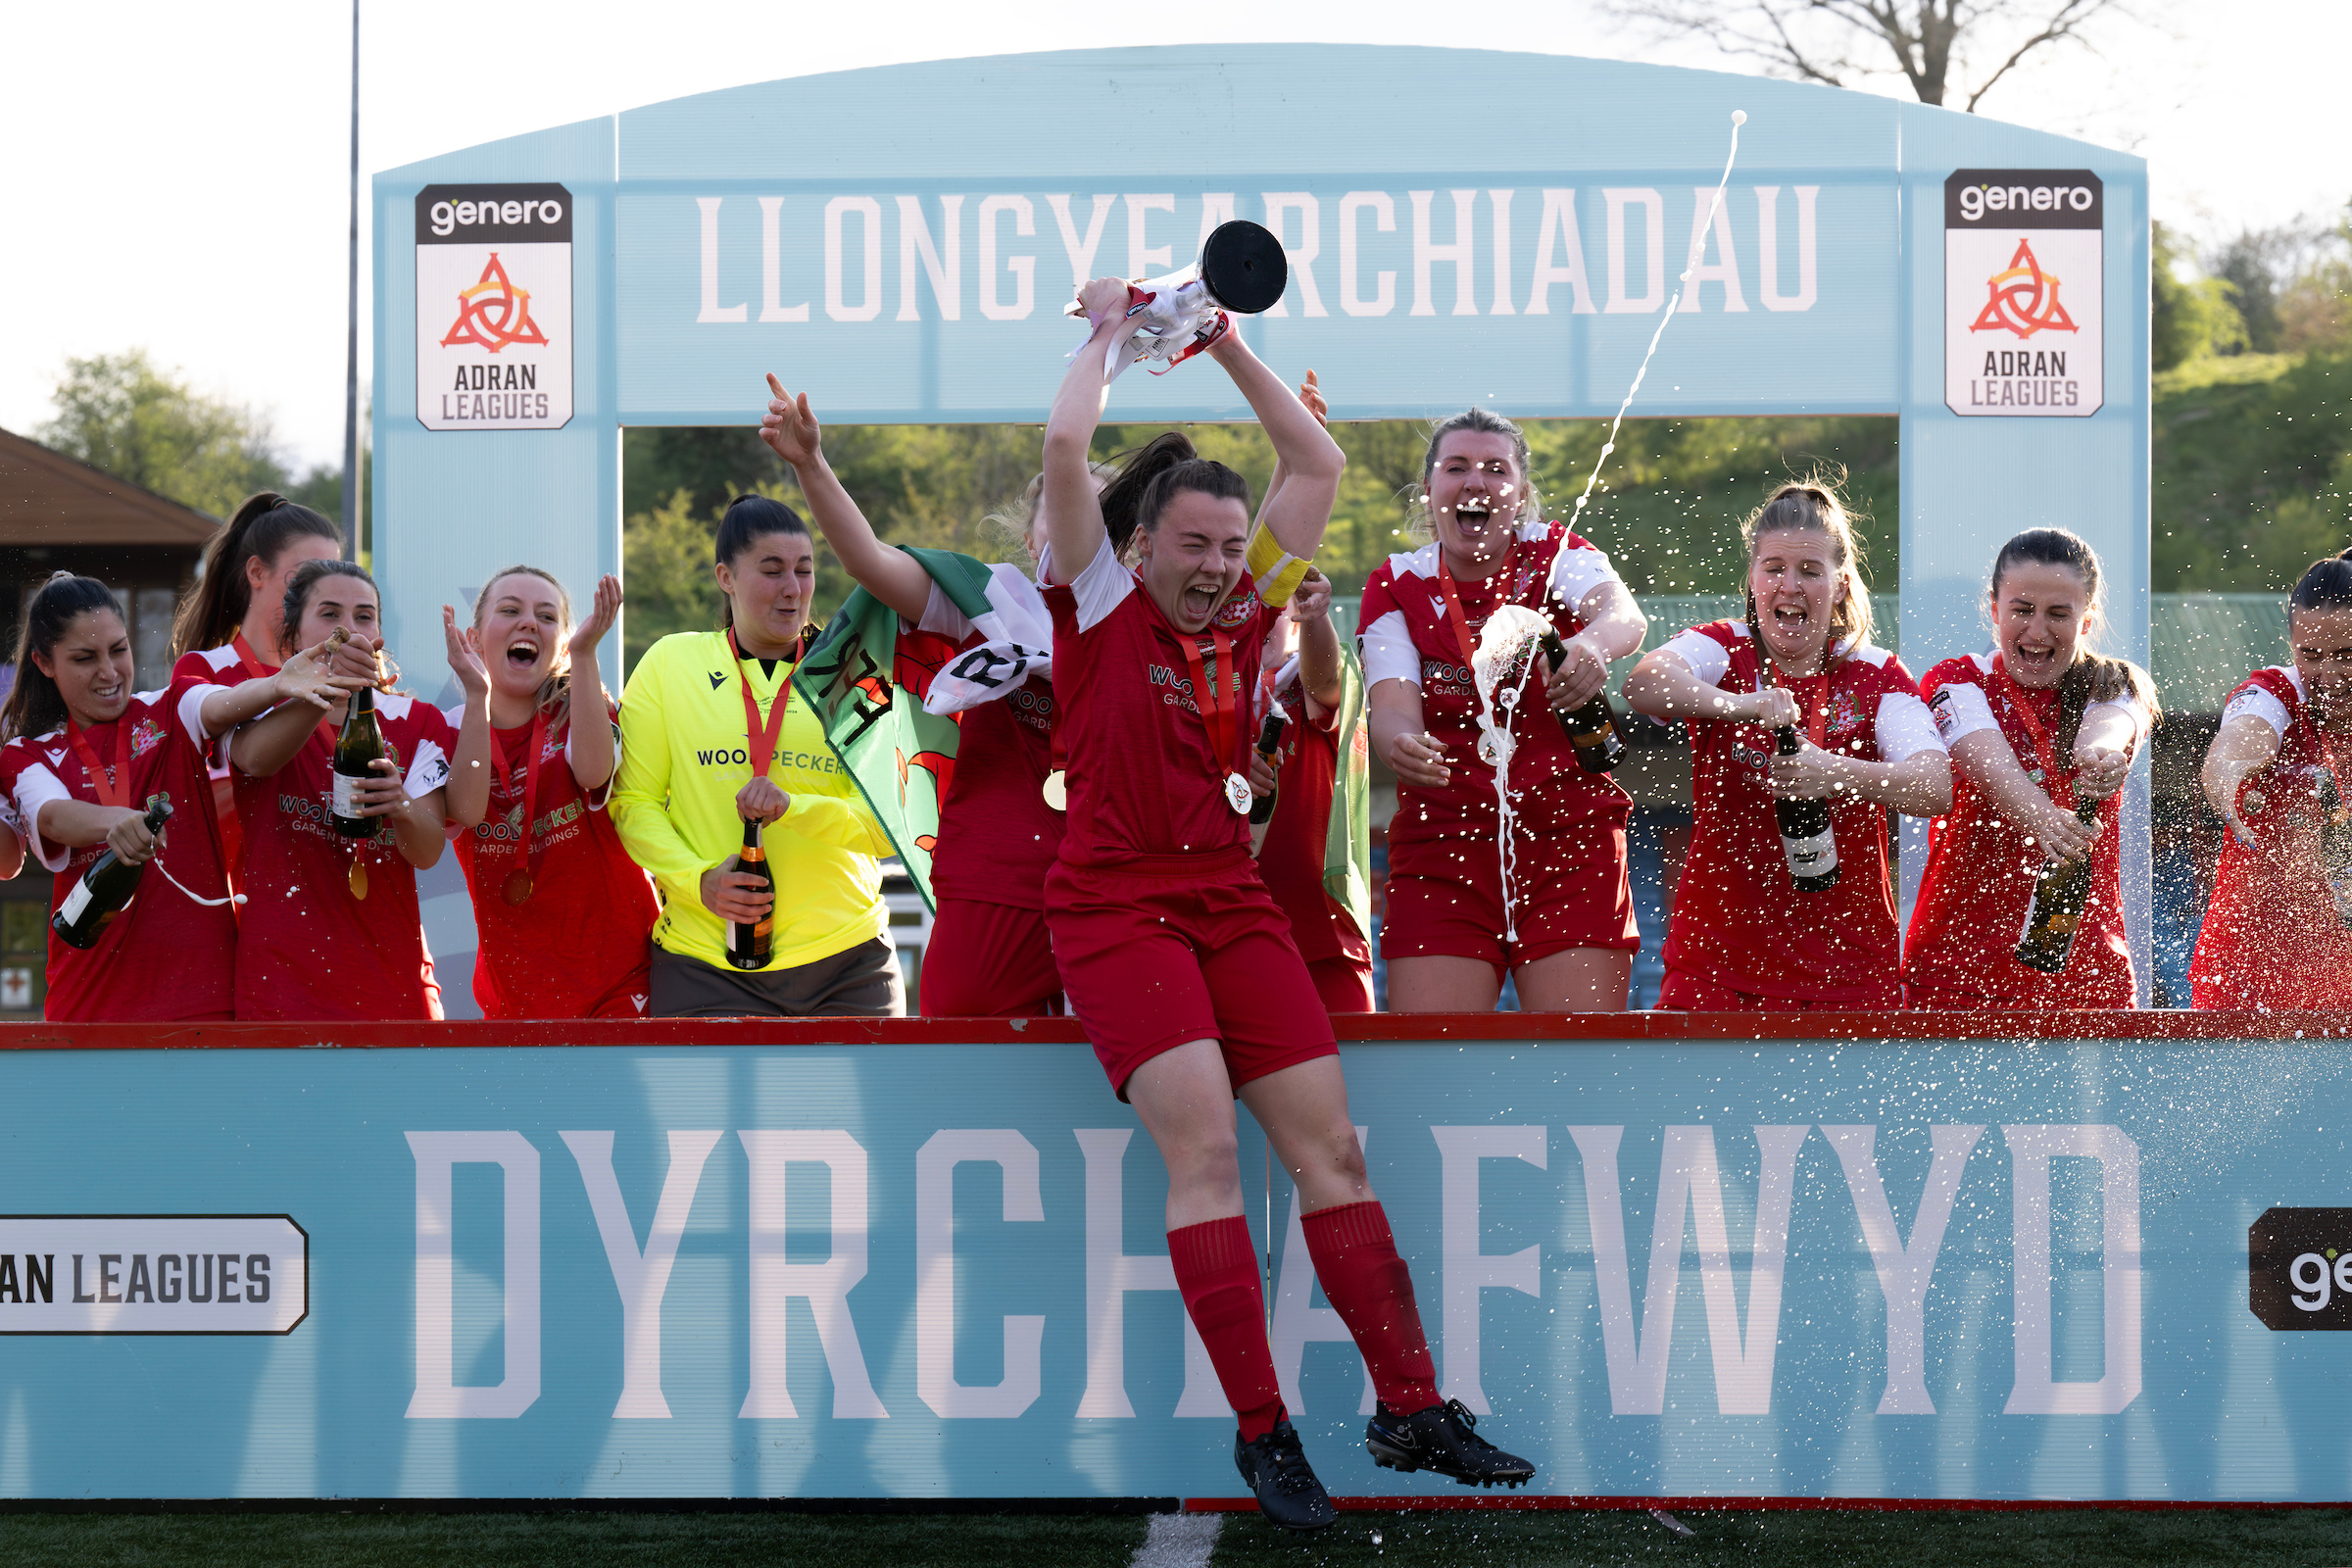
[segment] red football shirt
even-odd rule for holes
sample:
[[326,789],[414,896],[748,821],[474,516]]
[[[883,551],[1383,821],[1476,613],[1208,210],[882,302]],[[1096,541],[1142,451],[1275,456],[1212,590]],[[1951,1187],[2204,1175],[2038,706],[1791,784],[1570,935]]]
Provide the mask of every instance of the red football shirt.
[[2198,1008],[2352,1009],[2352,941],[2320,868],[2321,793],[2324,781],[2333,773],[2339,798],[2352,807],[2352,739],[2323,735],[2300,676],[2291,665],[2257,670],[2231,693],[2223,717],[2255,716],[2270,724],[2280,738],[2278,757],[2241,785],[2237,808],[2255,842],[2250,847],[2228,833],[2189,972],[2193,1004]]
[[1336,714],[1326,713],[1320,725],[1309,720],[1300,684],[1295,679],[1281,688],[1278,698],[1288,717],[1277,757],[1277,798],[1258,859],[1261,879],[1290,919],[1296,943],[1306,961],[1344,956],[1370,963],[1369,942],[1348,913],[1330,897],[1324,879],[1326,850],[1339,763]]
[[[239,1019],[321,1020],[438,1019],[442,1014],[432,961],[423,937],[414,869],[401,856],[386,826],[370,841],[336,836],[329,817],[333,737],[322,725],[284,768],[268,779],[236,774],[237,808],[247,835],[244,913],[237,937],[236,1014]],[[374,700],[380,727],[412,799],[442,788],[457,736],[440,711],[415,697],[379,694]],[[355,898],[348,882],[355,856],[367,866],[368,894]]]
[[[1498,811],[1492,767],[1478,759],[1479,702],[1439,582],[1439,546],[1433,543],[1381,564],[1367,581],[1359,612],[1359,639],[1367,690],[1387,678],[1409,681],[1422,691],[1425,730],[1443,743],[1452,778],[1442,790],[1402,784],[1390,829],[1394,871],[1410,862],[1416,847],[1464,840],[1494,846]],[[1532,673],[1509,726],[1517,745],[1508,767],[1523,880],[1551,846],[1624,827],[1631,800],[1607,775],[1587,774],[1574,762],[1573,750],[1541,695],[1541,680]],[[1507,602],[1545,615],[1565,639],[1584,627],[1574,609],[1595,586],[1619,579],[1605,555],[1556,522],[1521,525],[1509,566],[1478,581],[1457,580],[1457,591],[1473,644],[1494,611]]]
[[[1691,840],[1675,897],[1663,956],[1665,963],[1740,992],[1797,1000],[1893,1005],[1899,1001],[1899,945],[1895,894],[1889,874],[1884,808],[1847,794],[1830,804],[1839,877],[1825,893],[1798,893],[1790,880],[1767,779],[1776,746],[1771,730],[1753,724],[1687,720],[1693,761],[1694,821]],[[1891,763],[1943,748],[1910,673],[1890,653],[1866,642],[1847,646],[1824,675],[1785,683],[1809,714],[1827,709],[1822,744],[1827,751]],[[1728,692],[1752,693],[1759,688],[1761,651],[1742,621],[1721,620],[1685,631],[1663,646],[1685,659],[1697,678]]]
[[[2133,973],[2122,915],[2118,845],[2121,791],[2100,804],[2089,904],[2063,974],[2046,974],[2015,961],[2037,876],[2047,860],[2017,823],[2001,818],[1955,758],[1952,810],[1931,823],[1929,855],[1905,944],[1904,980],[1942,995],[1978,998],[1985,1005],[2024,1008],[2121,1008],[2134,1005]],[[1993,677],[1994,651],[1988,651],[1936,664],[1922,681],[1922,691],[1947,751],[1972,732],[2000,732],[2035,785],[2052,790],[2010,692],[2021,694],[2055,748],[2061,709],[2057,690],[2023,688]],[[2144,702],[2133,699],[2100,707],[2121,709],[2136,719],[2135,749],[2151,719]],[[2061,775],[2072,778],[2071,759],[2059,758]]]
[[[1050,680],[1033,674],[1008,692],[960,711],[956,760],[941,809],[938,842],[933,851],[932,880],[935,897],[1043,910],[1045,875],[1059,850],[1065,815],[1047,805],[1042,790],[1051,769],[1054,700]],[[956,640],[958,654],[985,641],[985,637],[935,584],[919,629]],[[998,568],[1000,591],[1036,593],[1036,585],[1006,568]]]
[[[453,840],[468,885],[478,941],[472,991],[486,1017],[550,1019],[643,1015],[652,928],[661,911],[652,880],[628,856],[605,808],[612,782],[592,794],[582,789],[571,768],[568,728],[545,734],[528,839],[540,852],[529,898],[518,906],[506,901],[507,882],[526,864],[524,820],[530,725],[493,730],[492,779],[486,818]],[[463,723],[462,707],[444,713],[454,736]],[[615,724],[615,776],[620,745]]]
[[[129,747],[124,805],[143,809],[150,795],[169,795],[174,809],[159,859],[150,862],[131,901],[88,950],[74,950],[51,933],[48,948],[44,1016],[51,1021],[169,1021],[227,1018],[232,1012],[237,921],[228,906],[199,906],[189,896],[226,898],[220,847],[212,810],[199,708],[215,681],[181,676],[164,690],[134,694],[121,719],[82,733],[109,777],[123,777],[123,746]],[[45,840],[36,830],[40,806],[61,799],[100,805],[101,797],[62,727],[38,738],[19,737],[0,749],[0,784],[22,816],[28,849],[53,874],[52,914],[107,847],[104,843],[72,849]],[[163,876],[167,869],[188,892],[182,892]]]
[[[1212,636],[1188,637],[1175,628],[1106,544],[1072,583],[1043,589],[1054,625],[1054,699],[1066,734],[1068,808],[1060,858],[1075,865],[1115,865],[1148,857],[1200,857],[1249,848],[1249,823],[1228,802],[1223,781],[1232,771],[1247,776],[1250,701],[1260,668],[1265,611],[1248,574],[1213,618],[1212,629],[1228,638],[1227,668],[1218,670]],[[1220,756],[1197,702],[1185,644],[1193,644],[1208,679],[1224,690],[1232,740]]]
[[[211,783],[210,808],[216,817],[224,862],[234,874],[241,874],[244,836],[234,808],[234,782],[224,750],[216,737],[207,754]],[[256,661],[248,663],[232,642],[214,649],[188,651],[173,664],[172,679],[192,678],[233,687],[247,679],[274,674],[279,666]]]

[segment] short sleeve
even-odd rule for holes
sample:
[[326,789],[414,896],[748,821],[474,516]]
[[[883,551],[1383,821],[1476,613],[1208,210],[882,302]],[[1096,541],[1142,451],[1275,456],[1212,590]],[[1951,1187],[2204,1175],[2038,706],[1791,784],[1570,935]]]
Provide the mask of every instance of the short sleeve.
[[2282,738],[2290,726],[2292,715],[2284,703],[2261,685],[2249,682],[2232,695],[2223,710],[2222,719],[2224,723],[2241,716],[2259,718]]
[[8,762],[13,775],[9,781],[9,797],[22,821],[26,845],[40,864],[52,872],[65,870],[72,854],[70,847],[51,843],[38,832],[40,808],[52,801],[69,801],[74,798],[55,772],[36,758],[27,760],[12,755]]
[[2146,697],[2134,691],[2126,697],[2087,705],[2083,716],[2086,721],[2095,715],[2123,717],[2131,726],[2132,736],[2126,751],[2135,754],[2145,742],[2154,725],[2151,707]]
[[1873,722],[1876,749],[1881,760],[1893,764],[1926,752],[1945,753],[1946,747],[1925,702],[1913,692],[1896,690],[1883,693]]
[[[959,642],[974,631],[974,623],[951,600],[937,581],[932,580],[924,612],[915,630],[941,635]],[[1109,552],[1106,547],[1098,553],[1098,560]]]
[[1663,644],[1661,651],[1672,652],[1685,662],[1697,679],[1709,686],[1719,685],[1731,668],[1731,650],[1702,626],[1685,630]]
[[1135,574],[1118,561],[1116,551],[1105,541],[1097,551],[1093,560],[1067,586],[1074,603],[1077,632],[1083,633],[1102,623],[1136,590]]
[[1571,535],[1564,539],[1554,557],[1550,576],[1551,592],[1561,604],[1574,608],[1593,589],[1606,583],[1623,582],[1608,556],[1597,548]]
[[172,711],[181,729],[201,754],[217,739],[206,731],[202,715],[202,705],[211,692],[221,688],[208,675],[200,677],[176,676],[164,697],[171,701]]
[[1966,736],[1982,731],[1999,731],[1999,726],[1981,688],[1965,681],[1939,685],[1926,700],[1926,706],[1944,748],[1948,751]]
[[1419,686],[1421,679],[1421,662],[1401,610],[1391,609],[1383,615],[1363,628],[1360,641],[1360,660],[1367,688],[1386,680],[1400,680]]
[[439,710],[419,702],[414,710],[418,720],[403,787],[406,794],[414,800],[445,786],[450,773],[450,760],[456,741],[456,733]]

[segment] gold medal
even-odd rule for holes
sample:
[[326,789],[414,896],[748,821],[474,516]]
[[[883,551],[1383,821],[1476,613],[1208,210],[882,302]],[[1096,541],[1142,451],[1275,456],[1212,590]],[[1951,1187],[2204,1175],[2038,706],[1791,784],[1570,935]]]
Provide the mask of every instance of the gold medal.
[[505,903],[512,906],[520,906],[530,899],[534,890],[533,878],[527,869],[517,869],[505,880],[502,893]]
[[1237,814],[1247,815],[1250,808],[1253,797],[1249,781],[1240,772],[1229,772],[1225,779],[1225,794],[1229,805]]
[[356,900],[365,901],[368,892],[368,879],[364,860],[355,856],[349,871],[347,880],[350,891]]
[[2261,812],[2267,805],[2267,799],[2260,790],[2247,790],[2242,797],[2242,805],[2245,811],[2255,813]]
[[1041,788],[1042,797],[1050,808],[1058,811],[1067,810],[1067,791],[1064,771],[1057,768],[1048,774]]

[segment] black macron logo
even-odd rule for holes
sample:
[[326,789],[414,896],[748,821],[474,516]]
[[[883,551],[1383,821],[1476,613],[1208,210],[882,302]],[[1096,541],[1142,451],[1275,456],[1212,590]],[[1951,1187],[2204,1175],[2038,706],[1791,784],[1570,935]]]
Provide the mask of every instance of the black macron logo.
[[710,672],[709,676],[712,691],[717,689],[724,684],[724,675],[719,672]]

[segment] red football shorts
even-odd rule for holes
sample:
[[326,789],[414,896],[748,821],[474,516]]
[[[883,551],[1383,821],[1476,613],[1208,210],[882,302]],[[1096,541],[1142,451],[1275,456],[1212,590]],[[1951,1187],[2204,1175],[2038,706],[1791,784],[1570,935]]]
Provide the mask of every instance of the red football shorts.
[[1663,978],[1656,1006],[1660,1010],[1716,1012],[1733,1011],[1820,1011],[1894,1009],[1901,1005],[1901,987],[1890,975],[1877,996],[1840,1000],[1819,1000],[1777,997],[1736,990],[1716,980],[1681,968],[1669,967]]
[[1573,841],[1547,843],[1543,857],[1525,851],[1515,858],[1513,875],[1517,942],[1506,941],[1499,858],[1493,841],[1443,840],[1393,845],[1380,950],[1387,960],[1433,956],[1472,957],[1492,962],[1499,976],[1515,966],[1574,949],[1640,950],[1631,895],[1625,830],[1617,826],[1581,832]]
[[1248,853],[1238,850],[1222,858],[1158,857],[1114,867],[1079,867],[1057,860],[1046,876],[1047,916],[1063,992],[1120,1099],[1134,1069],[1153,1056],[1196,1039],[1217,1039],[1234,1087],[1337,1050],[1327,1009],[1292,938],[1289,918],[1266,891]]
[[1331,1013],[1372,1013],[1375,1009],[1372,968],[1368,960],[1360,960],[1342,955],[1311,960],[1307,964],[1309,974],[1327,1011]]
[[1046,1016],[1059,1013],[1061,987],[1043,911],[971,900],[942,899],[923,956],[919,979],[919,1012],[926,1017]]

